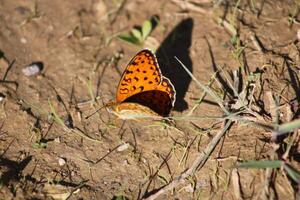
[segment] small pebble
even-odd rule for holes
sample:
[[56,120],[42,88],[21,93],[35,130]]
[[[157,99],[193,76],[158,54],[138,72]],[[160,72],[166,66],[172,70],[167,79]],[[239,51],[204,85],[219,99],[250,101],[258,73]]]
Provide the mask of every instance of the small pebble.
[[40,62],[36,62],[34,63],[33,63],[22,69],[23,74],[26,76],[32,76],[38,74],[42,71],[43,67],[43,64]]
[[60,143],[61,141],[60,142],[60,137],[56,137],[54,140],[55,142]]
[[2,102],[4,100],[5,96],[3,93],[0,93],[0,102]]
[[59,165],[62,166],[66,164],[66,160],[65,159],[60,157],[58,160]]
[[121,152],[129,148],[130,144],[129,143],[125,143],[123,144],[116,149],[118,150],[116,151]]
[[76,194],[80,192],[80,188],[76,189],[74,192],[73,190],[73,194]]
[[123,161],[123,165],[125,166],[129,165],[129,163],[127,159]]
[[185,185],[184,190],[189,193],[193,193],[194,191],[194,189],[191,184],[190,184],[186,186]]
[[74,128],[73,124],[73,120],[70,114],[69,114],[64,121],[64,124],[69,128]]
[[24,38],[21,38],[20,41],[21,43],[26,44],[27,42],[28,41]]

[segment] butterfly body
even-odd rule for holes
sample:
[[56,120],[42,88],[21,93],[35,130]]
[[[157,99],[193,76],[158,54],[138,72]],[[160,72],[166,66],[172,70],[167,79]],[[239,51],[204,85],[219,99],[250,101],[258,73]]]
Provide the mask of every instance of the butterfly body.
[[119,83],[117,90],[116,98],[115,102],[110,103],[106,105],[107,110],[122,119],[151,118],[156,119],[160,119],[167,116],[174,105],[176,92],[175,89],[170,80],[162,75],[156,58],[154,53],[147,49],[145,49],[136,54],[129,63],[126,68]]

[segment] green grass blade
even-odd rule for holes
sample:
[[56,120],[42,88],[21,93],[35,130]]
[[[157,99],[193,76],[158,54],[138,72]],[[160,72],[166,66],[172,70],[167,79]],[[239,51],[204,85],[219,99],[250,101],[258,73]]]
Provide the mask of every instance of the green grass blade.
[[134,37],[139,41],[140,44],[143,40],[142,34],[140,30],[133,28],[131,31],[131,33],[133,36]]
[[144,41],[149,35],[152,31],[152,25],[150,21],[148,20],[147,20],[143,23],[142,28],[142,37]]
[[129,200],[129,198],[123,195],[118,195],[116,196],[115,196],[111,199],[114,200]]
[[120,34],[116,37],[123,41],[136,45],[140,44],[139,43],[139,40],[132,35],[133,34],[123,33],[124,34]]
[[242,168],[259,168],[257,169],[266,168],[279,168],[283,165],[283,161],[277,160],[272,160],[274,161],[268,160],[262,160],[258,161],[254,160],[249,160],[251,161],[244,162],[237,165],[237,167]]
[[300,128],[300,119],[299,119],[286,123],[283,124],[278,126],[277,130],[275,130],[275,131],[277,135],[281,135],[292,131],[296,129]]
[[51,113],[53,116],[54,121],[59,124],[63,126],[64,126],[64,121],[60,118],[55,109],[50,100],[48,100],[49,108],[50,106]]
[[86,82],[86,84],[90,97],[92,100],[93,101],[95,101],[95,96],[94,95],[92,87],[93,89],[93,85],[91,79],[88,79]]
[[290,177],[291,178],[297,183],[300,184],[300,172],[295,169],[287,164],[286,164],[283,166],[285,170]]

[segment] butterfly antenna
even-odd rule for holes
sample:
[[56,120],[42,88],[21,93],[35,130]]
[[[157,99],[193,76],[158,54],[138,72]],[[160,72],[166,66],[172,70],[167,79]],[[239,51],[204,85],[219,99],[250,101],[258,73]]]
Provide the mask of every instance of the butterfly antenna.
[[91,114],[85,117],[85,119],[88,119],[89,118],[98,112],[103,108],[107,106],[105,105],[101,107],[95,111]]

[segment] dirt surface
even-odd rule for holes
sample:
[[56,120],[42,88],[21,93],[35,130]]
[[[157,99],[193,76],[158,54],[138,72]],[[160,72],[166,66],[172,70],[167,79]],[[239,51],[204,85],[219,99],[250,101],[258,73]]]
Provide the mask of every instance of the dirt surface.
[[[164,191],[157,199],[293,199],[299,195],[299,185],[282,169],[259,169],[235,168],[236,163],[251,160],[283,160],[295,169],[300,169],[299,131],[275,142],[272,138],[272,131],[243,122],[241,118],[266,124],[283,123],[299,118],[300,85],[299,78],[299,1],[198,1],[96,0],[44,1],[0,0],[0,72],[2,79],[0,86],[0,120],[0,199],[127,199],[138,199],[150,197],[188,169],[212,139],[223,128],[225,112],[208,93],[201,102],[204,92],[173,57],[177,56],[199,81],[206,85],[220,97],[223,105],[233,113],[240,112],[203,167],[169,191]],[[155,49],[162,73],[172,81],[177,91],[176,102],[171,114],[176,120],[171,123],[152,121],[122,121],[103,109],[89,118],[84,118],[115,97],[116,89],[122,73],[131,58],[144,47]],[[140,45],[133,45],[115,37],[154,17],[157,24],[147,39]],[[43,69],[38,75],[26,76],[22,70],[33,63]],[[236,71],[242,81],[236,91],[233,79]],[[243,110],[236,93],[247,102]],[[276,122],[276,110],[279,114]]]

